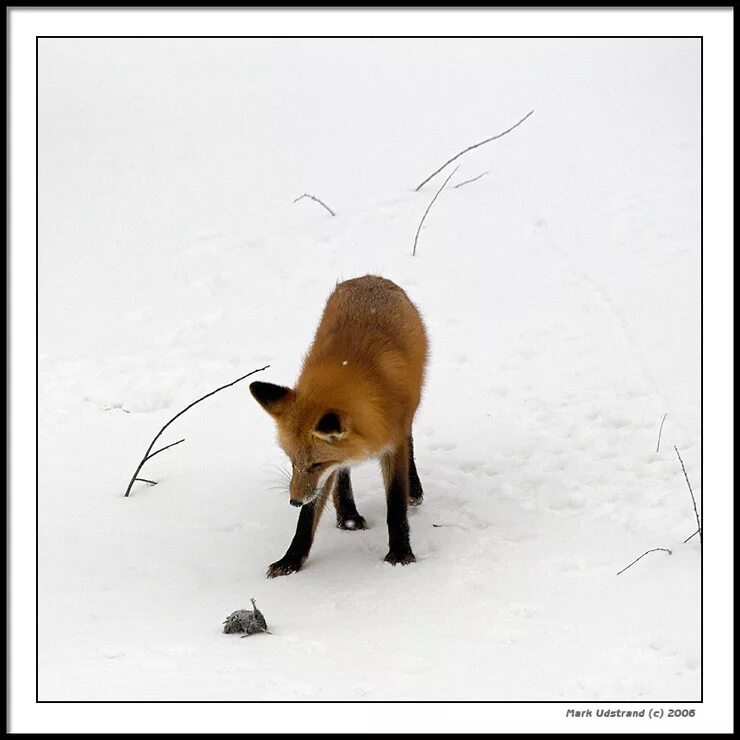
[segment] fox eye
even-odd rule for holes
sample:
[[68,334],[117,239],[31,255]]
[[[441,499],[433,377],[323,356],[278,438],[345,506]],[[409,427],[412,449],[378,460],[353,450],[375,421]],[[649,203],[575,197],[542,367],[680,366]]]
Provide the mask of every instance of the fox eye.
[[322,467],[325,464],[321,462],[317,462],[313,464],[307,469],[310,471],[315,471]]

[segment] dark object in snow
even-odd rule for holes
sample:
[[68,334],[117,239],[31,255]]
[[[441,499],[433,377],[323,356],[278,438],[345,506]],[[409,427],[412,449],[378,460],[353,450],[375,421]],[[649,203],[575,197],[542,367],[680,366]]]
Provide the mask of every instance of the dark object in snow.
[[229,615],[224,622],[224,633],[232,633],[245,632],[244,637],[261,632],[268,632],[266,621],[262,613],[258,610],[254,599],[250,599],[254,610],[242,609],[238,610]]
[[144,456],[140,462],[129,483],[124,496],[128,498],[134,482],[138,480],[145,482],[151,485],[156,485],[156,482],[138,477],[139,473],[146,462],[153,457],[158,454],[185,441],[184,438],[152,452],[155,443],[168,427],[178,418],[195,405],[218,392],[232,386],[248,377],[269,367],[269,365],[253,371],[232,382],[222,386],[191,403],[186,408],[179,412],[166,423],[159,431],[150,444]]

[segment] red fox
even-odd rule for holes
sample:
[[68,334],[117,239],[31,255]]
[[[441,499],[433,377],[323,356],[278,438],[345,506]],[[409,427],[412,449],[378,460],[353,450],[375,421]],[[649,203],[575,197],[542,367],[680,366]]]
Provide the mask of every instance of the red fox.
[[327,302],[313,342],[303,364],[301,373],[294,389],[263,382],[251,382],[250,392],[276,422],[279,444],[291,460],[290,504],[301,507],[295,535],[284,557],[268,567],[267,577],[274,577],[299,571],[309,554],[317,524],[328,497],[332,493],[339,529],[366,529],[367,524],[356,508],[352,493],[349,465],[370,458],[379,458],[386,490],[389,551],[384,560],[394,565],[416,561],[410,545],[407,506],[422,503],[423,491],[414,461],[412,423],[421,397],[428,347],[424,324],[416,308],[401,287],[382,277],[368,275],[338,283]]

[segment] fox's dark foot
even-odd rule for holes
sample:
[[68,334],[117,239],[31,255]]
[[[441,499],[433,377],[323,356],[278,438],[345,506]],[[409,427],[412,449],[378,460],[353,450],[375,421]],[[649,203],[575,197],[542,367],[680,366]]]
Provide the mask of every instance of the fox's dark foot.
[[409,498],[409,505],[412,506],[418,506],[422,504],[423,502],[423,496],[424,495],[420,494],[417,496],[410,495]]
[[337,519],[337,527],[346,530],[364,530],[369,529],[366,520],[360,514],[355,514],[353,515],[348,515]]
[[272,564],[268,567],[266,575],[270,578],[291,574],[300,570],[306,558],[299,559],[285,557],[280,560]]
[[399,564],[404,565],[417,561],[412,551],[410,550],[402,552],[389,552],[383,560],[394,565]]

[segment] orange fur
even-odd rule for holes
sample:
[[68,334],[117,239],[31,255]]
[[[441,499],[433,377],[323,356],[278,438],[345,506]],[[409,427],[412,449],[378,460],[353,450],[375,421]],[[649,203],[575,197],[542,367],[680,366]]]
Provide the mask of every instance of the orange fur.
[[[293,463],[292,499],[307,500],[326,471],[396,449],[410,436],[412,420],[420,401],[428,346],[422,318],[404,291],[394,283],[381,277],[369,275],[339,283],[328,299],[312,345],[306,356],[297,384],[276,401],[256,398],[276,420],[279,442]],[[341,431],[333,434],[316,433],[316,426],[326,412],[334,412],[341,421]]]

